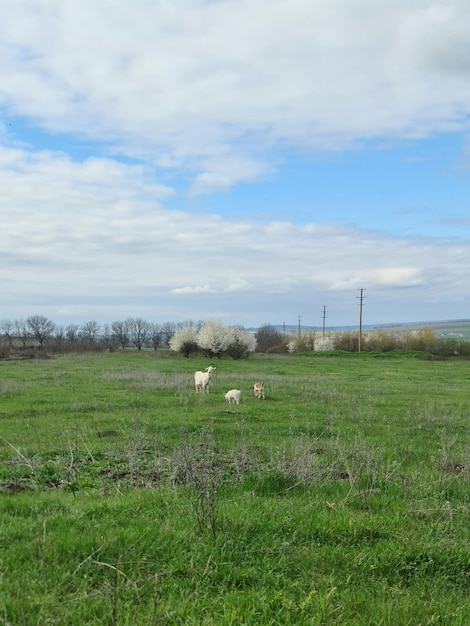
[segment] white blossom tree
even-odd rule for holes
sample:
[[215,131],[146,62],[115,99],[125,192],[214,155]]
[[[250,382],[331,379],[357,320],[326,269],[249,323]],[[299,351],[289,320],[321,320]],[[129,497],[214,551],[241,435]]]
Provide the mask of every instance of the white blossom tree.
[[223,325],[220,321],[214,320],[210,320],[203,323],[197,334],[197,345],[210,356],[220,357],[227,349],[233,341],[233,328]]
[[297,352],[297,344],[295,340],[290,340],[287,344],[288,353],[293,354],[296,352]]
[[257,343],[255,335],[245,330],[241,327],[236,326],[232,328],[232,340],[226,351],[228,355],[235,359],[239,359],[248,357],[249,353],[255,351]]
[[177,329],[169,341],[169,348],[173,351],[178,352],[186,357],[189,357],[190,353],[195,351],[198,347],[197,339],[198,331],[194,326],[187,326]]

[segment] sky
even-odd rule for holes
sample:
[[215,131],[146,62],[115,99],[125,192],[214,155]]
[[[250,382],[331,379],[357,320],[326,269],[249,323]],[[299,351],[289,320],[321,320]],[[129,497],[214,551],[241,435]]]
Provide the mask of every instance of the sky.
[[61,326],[97,321],[100,325],[133,317],[157,323],[215,319],[248,328],[270,323],[315,326],[353,326],[359,323],[361,292],[363,325],[470,319],[470,5],[467,0],[79,0],[0,0],[0,320],[18,320],[42,314]]

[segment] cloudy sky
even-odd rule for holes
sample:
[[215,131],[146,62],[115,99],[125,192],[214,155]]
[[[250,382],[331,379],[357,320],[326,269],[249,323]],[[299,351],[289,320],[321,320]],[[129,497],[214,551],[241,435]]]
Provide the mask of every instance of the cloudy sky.
[[325,306],[327,326],[358,324],[360,288],[364,290],[363,324],[377,324],[470,318],[470,4],[465,0],[77,0],[0,0],[0,319],[18,320],[40,313],[61,325],[95,320],[102,324],[135,316],[156,322],[213,319],[249,327],[267,323],[321,325]]

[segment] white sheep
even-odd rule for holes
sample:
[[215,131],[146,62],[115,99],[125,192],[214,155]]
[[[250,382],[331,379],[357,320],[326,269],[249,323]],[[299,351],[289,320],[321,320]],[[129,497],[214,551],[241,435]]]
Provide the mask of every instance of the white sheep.
[[229,404],[237,404],[237,406],[240,402],[241,390],[233,389],[225,393],[224,397]]
[[256,382],[253,387],[254,396],[259,399],[261,398],[265,400],[264,383],[260,382]]
[[212,373],[216,368],[212,366],[208,366],[205,371],[199,371],[195,372],[195,383],[196,393],[202,392],[203,393],[209,393],[209,386],[211,381]]

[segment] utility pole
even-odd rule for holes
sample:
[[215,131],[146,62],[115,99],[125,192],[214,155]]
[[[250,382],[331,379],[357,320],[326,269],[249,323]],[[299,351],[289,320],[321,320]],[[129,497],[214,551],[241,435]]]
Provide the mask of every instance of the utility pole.
[[360,293],[359,300],[360,312],[359,327],[358,348],[358,352],[361,352],[362,329],[362,320],[363,300],[364,298],[363,293],[365,289],[363,288],[359,289]]
[[322,336],[324,339],[325,335],[325,326],[326,314],[326,310],[327,306],[325,304],[323,307],[323,313],[322,318],[323,322],[322,327]]
[[298,335],[300,341],[301,333],[301,317],[299,314],[298,319]]

